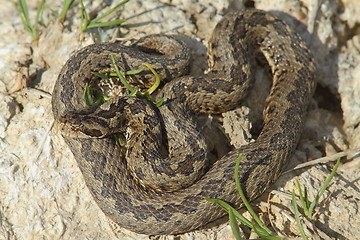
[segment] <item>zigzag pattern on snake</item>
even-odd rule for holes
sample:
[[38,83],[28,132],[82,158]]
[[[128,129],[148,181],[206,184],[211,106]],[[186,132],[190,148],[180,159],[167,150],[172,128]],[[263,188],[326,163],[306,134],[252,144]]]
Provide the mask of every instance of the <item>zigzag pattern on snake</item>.
[[[101,43],[88,46],[75,53],[64,66],[55,85],[52,102],[54,117],[81,170],[87,185],[102,211],[117,224],[138,233],[153,235],[164,234],[176,234],[194,230],[224,215],[224,211],[212,203],[205,201],[203,197],[224,199],[235,207],[242,206],[233,179],[235,163],[240,153],[244,154],[239,169],[240,180],[247,197],[251,200],[262,194],[278,177],[294,151],[300,137],[307,108],[315,87],[316,69],[313,58],[303,40],[282,21],[260,10],[247,10],[227,15],[218,23],[209,42],[210,72],[200,76],[186,76],[189,65],[189,51],[185,43],[177,37],[161,35],[152,35],[141,39],[132,46],[127,47],[117,43]],[[272,85],[264,111],[263,129],[256,141],[230,152],[214,163],[208,163],[206,145],[198,126],[193,120],[193,112],[220,113],[235,108],[244,96],[254,77],[255,51],[261,51],[269,63],[273,77]],[[164,82],[163,86],[156,95],[157,100],[164,97],[165,101],[158,109],[146,100],[135,97],[123,96],[116,97],[96,108],[86,106],[83,94],[85,83],[95,87],[100,79],[91,72],[106,72],[113,71],[109,54],[113,54],[122,72],[136,68],[146,61],[158,72]],[[154,83],[153,76],[148,70],[138,75],[126,78],[131,84],[145,90]],[[126,146],[120,147],[111,135],[117,131],[126,135]]]

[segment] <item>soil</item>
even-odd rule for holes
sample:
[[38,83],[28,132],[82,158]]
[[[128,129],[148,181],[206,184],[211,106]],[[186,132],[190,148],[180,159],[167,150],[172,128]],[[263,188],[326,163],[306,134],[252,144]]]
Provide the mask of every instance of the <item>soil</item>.
[[[0,239],[174,239],[178,240],[193,239],[235,239],[225,218],[200,230],[176,236],[144,236],[117,227],[107,219],[92,199],[74,159],[60,135],[52,130],[53,117],[51,107],[51,94],[60,69],[75,50],[100,40],[107,41],[117,39],[125,43],[149,34],[161,33],[168,34],[180,34],[188,36],[193,55],[192,74],[198,74],[207,70],[206,45],[214,26],[226,13],[246,7],[253,7],[271,12],[290,24],[308,43],[318,62],[318,86],[311,103],[302,139],[286,171],[268,192],[253,203],[261,218],[278,234],[287,238],[295,238],[300,236],[291,207],[291,192],[296,189],[296,180],[306,187],[311,201],[329,174],[337,158],[343,156],[342,163],[330,185],[321,197],[311,221],[305,219],[306,233],[311,239],[360,239],[360,183],[359,179],[360,171],[360,59],[360,2],[356,0],[313,1],[305,0],[263,0],[249,1],[233,0],[205,1],[189,0],[130,0],[118,14],[127,21],[120,28],[81,31],[81,12],[77,0],[73,3],[63,24],[59,23],[50,9],[60,13],[62,6],[61,1],[48,0],[44,12],[44,25],[39,26],[39,37],[35,42],[24,28],[18,14],[10,1],[0,0],[0,108]],[[259,118],[270,83],[267,69],[259,67],[256,83],[248,98],[241,107],[214,118],[213,124],[217,129],[216,134],[227,136],[234,147],[250,142],[259,125]],[[114,6],[118,2],[97,0],[85,4],[91,16],[105,12],[109,5]],[[32,1],[29,5],[30,19],[35,19],[36,9],[41,1]],[[249,230],[243,227],[245,237],[249,238]],[[293,169],[305,163],[306,167]]]

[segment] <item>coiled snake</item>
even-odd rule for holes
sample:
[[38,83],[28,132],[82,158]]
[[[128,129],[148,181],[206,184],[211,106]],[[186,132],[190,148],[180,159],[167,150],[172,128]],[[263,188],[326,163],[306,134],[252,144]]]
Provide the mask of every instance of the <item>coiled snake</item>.
[[[212,203],[205,201],[203,197],[223,199],[236,207],[241,206],[233,177],[235,162],[241,152],[243,156],[239,169],[240,180],[248,198],[253,199],[262,194],[278,177],[296,147],[302,128],[307,107],[314,90],[316,69],[312,56],[303,40],[282,21],[260,10],[248,10],[226,15],[217,25],[209,42],[210,72],[201,76],[185,76],[189,63],[189,51],[185,44],[174,36],[154,35],[143,38],[129,48],[117,43],[103,43],[87,46],[73,55],[64,66],[55,85],[52,101],[54,117],[83,174],[87,185],[102,211],[116,223],[135,232],[149,235],[182,233],[196,229],[224,215],[224,211]],[[253,80],[254,54],[259,49],[269,63],[273,76],[273,81],[264,112],[263,128],[256,141],[230,152],[214,163],[207,163],[206,144],[193,118],[193,112],[220,113],[236,107]],[[110,54],[114,55],[119,68],[124,71],[137,68],[146,61],[156,70],[164,81],[168,81],[157,95],[156,99],[165,98],[164,103],[158,108],[145,99],[128,96],[116,97],[98,107],[87,107],[83,95],[85,84],[96,86],[100,78],[91,73],[113,71]],[[142,89],[146,89],[154,83],[152,74],[146,71],[134,76],[129,76],[126,80]],[[112,136],[115,131],[126,136],[126,146],[120,147]]]

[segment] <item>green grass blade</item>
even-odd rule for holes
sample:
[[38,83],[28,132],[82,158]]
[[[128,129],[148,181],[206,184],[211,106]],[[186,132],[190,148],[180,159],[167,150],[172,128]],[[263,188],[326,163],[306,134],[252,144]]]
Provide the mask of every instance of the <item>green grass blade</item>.
[[26,21],[20,9],[19,10],[19,6],[14,2],[16,1],[12,1],[13,7],[14,7],[22,22],[26,30],[28,31],[28,30],[25,25],[26,25]]
[[62,10],[58,19],[59,19],[60,22],[63,22],[65,20],[66,14],[68,10],[73,2],[73,0],[64,0],[64,2]]
[[[123,72],[121,72],[124,76],[131,75],[135,75],[140,73],[144,71],[146,69],[142,68],[138,68],[138,69],[131,70]],[[110,77],[117,77],[119,76],[115,73],[117,72],[113,73],[112,72],[107,75]]]
[[95,102],[90,93],[90,88],[87,82],[84,87],[84,93],[83,93],[86,105],[89,106],[94,106],[95,104]]
[[210,202],[215,203],[225,210],[228,214],[229,213],[231,209],[232,210],[235,217],[241,221],[244,224],[250,228],[254,227],[253,226],[253,224],[247,219],[243,216],[227,203],[225,201],[218,199],[208,198],[204,197],[205,200]]
[[86,31],[89,24],[89,17],[86,11],[85,7],[83,3],[83,0],[79,0],[81,8],[81,17],[82,21],[81,26],[82,31]]
[[[283,240],[283,238],[276,236],[269,235],[266,231],[265,233],[264,230],[260,227],[256,225],[253,229],[254,231],[260,238],[258,238],[256,239],[263,240]],[[260,230],[262,231],[259,231]]]
[[210,202],[215,203],[222,208],[223,208],[229,215],[231,210],[232,212],[237,219],[243,224],[250,228],[255,230],[255,231],[259,236],[266,237],[270,237],[270,234],[266,230],[261,227],[257,225],[255,225],[241,214],[235,209],[227,203],[224,201],[220,199],[207,198],[205,197],[204,199]]
[[[97,106],[111,99],[113,97],[109,97],[102,94],[99,90],[91,89],[87,82],[84,87],[83,97],[87,106]],[[92,94],[94,94],[94,98],[93,96]]]
[[[30,21],[28,15],[27,9],[26,2],[22,3],[26,6],[25,7],[21,7],[20,5],[20,9],[19,6],[14,2],[16,1],[12,1],[13,5],[16,10],[16,11],[20,17],[21,20],[26,31],[30,33],[31,35],[32,31],[32,27],[30,23]],[[20,0],[19,3],[21,6],[21,2]]]
[[[128,96],[134,96],[138,94],[139,93],[138,89],[131,87],[131,86],[125,78],[124,74],[121,72],[116,64],[114,55],[112,54],[110,54],[111,59],[112,63],[114,66],[117,77],[119,78],[121,82],[124,86],[130,93]],[[140,93],[139,95],[141,95]]]
[[146,93],[151,94],[159,87],[161,81],[160,77],[156,71],[149,65],[151,64],[145,63],[142,64],[149,69],[151,71],[155,78],[155,82],[146,92]]
[[114,55],[112,53],[110,56],[117,75],[122,83],[126,88],[127,89],[132,93],[136,93],[138,91],[135,88],[131,87],[131,86],[126,80],[124,76],[120,71],[115,61]]
[[237,240],[242,240],[241,233],[240,235],[240,230],[236,219],[234,213],[232,209],[229,209],[229,218],[230,226],[232,230],[232,232],[234,236],[236,239]]
[[91,72],[92,74],[96,76],[101,78],[102,79],[108,79],[108,75],[97,72]]
[[263,222],[259,219],[257,215],[254,211],[246,197],[242,189],[238,172],[241,160],[242,155],[241,153],[237,159],[236,163],[234,176],[236,184],[237,189],[242,200],[246,208],[251,215],[254,219],[257,224],[262,228],[270,235],[272,235],[272,231],[265,226]]
[[126,145],[126,141],[125,137],[121,134],[119,133],[115,133],[114,135],[115,141],[120,145],[118,146],[124,147]]
[[27,23],[30,23],[29,14],[29,13],[27,5],[26,0],[19,0],[19,3],[21,10],[22,13],[24,18]]
[[115,26],[120,25],[126,21],[127,20],[120,19],[119,20],[115,20],[106,22],[97,22],[89,21],[91,22],[87,25],[86,29],[88,29],[100,27],[111,27]]
[[324,183],[321,187],[317,194],[316,195],[309,208],[309,214],[312,215],[312,213],[321,196],[322,196],[326,189],[329,185],[334,176],[335,175],[338,168],[340,164],[340,158],[339,158],[336,163],[333,169],[330,174],[326,179]]
[[297,178],[296,181],[295,181],[297,189],[299,193],[299,197],[303,210],[305,214],[305,216],[308,216],[309,214],[309,200],[307,198],[307,189],[305,185],[304,187],[304,191],[302,191],[300,184]]
[[141,68],[136,69],[127,71],[122,74],[126,75],[135,75],[140,73],[144,71],[145,69],[141,67]]
[[27,5],[26,0],[19,0],[17,5],[14,0],[12,2],[21,20],[26,31],[30,33],[32,40],[34,40],[38,39],[38,26],[42,18],[42,15],[45,4],[46,1],[44,0],[41,1],[39,7],[37,8],[36,17],[33,25],[32,23],[31,23],[29,15],[29,10]]
[[126,1],[123,1],[118,4],[104,13],[97,17],[92,20],[94,23],[99,21],[108,16],[118,9],[120,7],[124,5],[128,2],[130,1],[128,0],[124,0]]
[[166,98],[161,98],[160,100],[154,103],[156,107],[159,107],[164,103],[165,99]]
[[298,208],[295,197],[295,194],[293,190],[292,195],[292,197],[291,202],[295,217],[296,222],[300,231],[300,233],[302,237],[304,240],[308,240],[308,239],[303,228],[300,218],[300,214]]
[[35,22],[33,28],[36,35],[37,36],[33,36],[37,38],[38,32],[38,23],[39,25],[41,18],[42,20],[42,17],[44,6],[46,2],[46,0],[42,0],[37,10],[36,15]]

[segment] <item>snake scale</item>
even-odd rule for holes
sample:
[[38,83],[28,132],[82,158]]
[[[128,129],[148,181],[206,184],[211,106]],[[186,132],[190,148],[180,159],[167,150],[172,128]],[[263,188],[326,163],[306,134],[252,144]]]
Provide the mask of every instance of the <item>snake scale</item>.
[[[261,10],[246,10],[227,15],[218,23],[209,42],[209,72],[199,76],[186,75],[191,61],[188,47],[179,37],[160,35],[150,35],[129,46],[124,46],[118,43],[98,43],[85,47],[74,54],[63,67],[55,86],[52,99],[53,113],[62,135],[77,161],[88,187],[97,203],[104,213],[117,224],[138,233],[152,235],[175,234],[192,231],[222,216],[226,213],[215,204],[205,201],[204,197],[221,199],[238,208],[242,205],[235,187],[234,174],[236,160],[241,152],[242,159],[239,169],[240,180],[247,197],[251,200],[262,194],[278,177],[294,151],[300,137],[308,105],[315,88],[316,69],[312,55],[302,39],[282,21]],[[221,113],[237,106],[246,93],[254,78],[255,56],[258,51],[262,53],[270,66],[273,77],[272,85],[263,114],[263,127],[256,141],[230,152],[213,163],[208,163],[205,140],[193,118],[195,112]],[[139,68],[146,61],[158,72],[165,84],[156,94],[155,99],[165,98],[163,104],[158,108],[145,99],[125,95],[116,97],[97,107],[87,107],[83,95],[85,84],[96,85],[100,78],[91,73],[113,71],[110,54],[114,55],[117,63],[122,71]],[[128,76],[126,80],[142,89],[148,89],[154,82],[152,73],[147,70],[134,76]],[[116,143],[112,135],[117,132],[126,136],[126,145],[122,147]]]

